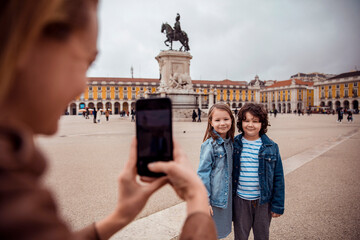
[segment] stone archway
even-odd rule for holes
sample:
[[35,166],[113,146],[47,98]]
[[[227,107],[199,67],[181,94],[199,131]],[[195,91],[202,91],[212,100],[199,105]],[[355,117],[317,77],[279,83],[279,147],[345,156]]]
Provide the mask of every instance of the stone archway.
[[125,111],[125,114],[128,114],[129,110],[129,106],[128,102],[124,102],[123,105],[123,111]]
[[242,103],[239,103],[238,106],[240,109],[242,107]]
[[347,100],[346,99],[343,103],[343,105],[345,109],[349,109],[350,107],[349,101]]
[[352,109],[356,110],[357,111],[359,107],[359,105],[358,100],[354,100],[352,103]]
[[321,101],[320,106],[320,107],[324,107],[325,106],[325,102],[323,101]]
[[278,112],[281,113],[282,111],[281,112],[282,107],[281,109],[281,103],[279,103],[278,106]]
[[98,102],[96,106],[97,110],[99,109],[103,109],[103,103],[102,102]]
[[119,114],[120,112],[120,106],[119,102],[115,102],[114,105],[114,114]]
[[232,106],[232,108],[236,108],[236,103],[233,103]]
[[135,102],[132,102],[131,105],[131,109],[135,109]]
[[286,113],[286,104],[284,103],[282,104],[283,112],[284,113]]
[[339,108],[340,108],[341,105],[340,101],[337,101],[335,102],[336,110]]
[[288,109],[288,113],[291,113],[292,109],[291,111],[291,103],[288,103],[287,105]]
[[70,115],[77,115],[77,107],[75,103],[72,103],[70,106]]
[[331,111],[333,109],[332,102],[333,101],[328,101],[327,105]]
[[88,104],[88,108],[90,109],[94,109],[94,104],[95,103],[91,102],[89,103]]
[[112,110],[113,111],[111,102],[106,102],[105,106],[105,110],[110,110],[110,114],[112,114]]

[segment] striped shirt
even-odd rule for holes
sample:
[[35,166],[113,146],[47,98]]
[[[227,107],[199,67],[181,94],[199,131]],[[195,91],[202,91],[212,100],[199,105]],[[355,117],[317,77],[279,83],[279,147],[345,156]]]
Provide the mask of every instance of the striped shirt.
[[258,156],[260,148],[262,144],[261,138],[253,141],[246,140],[243,136],[242,141],[243,146],[240,159],[240,169],[239,182],[237,188],[237,195],[243,199],[248,200],[255,200],[260,198],[259,178],[258,171],[259,163]]

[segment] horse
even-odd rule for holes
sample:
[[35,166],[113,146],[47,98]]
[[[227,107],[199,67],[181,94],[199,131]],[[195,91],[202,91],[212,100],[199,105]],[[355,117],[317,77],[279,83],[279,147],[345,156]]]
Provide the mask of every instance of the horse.
[[[184,51],[189,51],[190,49],[188,44],[189,40],[187,35],[185,31],[182,31],[182,34],[177,34],[174,39],[174,31],[172,27],[167,23],[163,23],[161,27],[161,30],[162,34],[165,30],[167,39],[164,42],[165,45],[168,46],[167,42],[170,42],[170,50],[172,50],[172,42],[175,41],[180,41],[180,42],[182,45],[180,49],[178,50],[182,51],[183,46],[184,47]],[[181,36],[178,36],[179,35]]]

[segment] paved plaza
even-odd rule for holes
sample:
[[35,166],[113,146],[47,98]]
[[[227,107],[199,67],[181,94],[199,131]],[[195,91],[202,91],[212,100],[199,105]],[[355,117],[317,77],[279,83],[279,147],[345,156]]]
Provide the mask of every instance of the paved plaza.
[[[291,114],[278,114],[276,118],[270,116],[270,125],[268,134],[279,146],[284,166],[286,186],[285,211],[284,216],[272,220],[270,238],[275,239],[360,239],[360,143],[360,115],[354,115],[354,123],[336,123],[337,115],[322,115],[300,116]],[[74,230],[78,229],[107,215],[114,209],[117,199],[117,178],[129,154],[130,139],[135,135],[135,124],[128,119],[110,115],[110,121],[106,122],[104,117],[100,124],[94,124],[91,119],[85,119],[81,116],[62,116],[58,133],[51,137],[37,137],[36,142],[48,159],[48,170],[44,181],[53,190],[60,212]],[[135,222],[111,239],[176,239],[185,213],[185,206],[168,185],[155,194],[150,200]],[[173,122],[174,137],[186,152],[195,171],[199,162],[200,147],[206,127],[206,119],[199,123],[189,121]],[[234,239],[232,234],[226,239]]]

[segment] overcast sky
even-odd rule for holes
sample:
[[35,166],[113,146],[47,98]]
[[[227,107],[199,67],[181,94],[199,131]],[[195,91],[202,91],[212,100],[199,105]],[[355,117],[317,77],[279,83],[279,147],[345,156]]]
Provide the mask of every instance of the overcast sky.
[[[159,67],[155,58],[161,50],[169,49],[164,45],[165,35],[160,32],[162,23],[167,22],[173,27],[177,12],[181,15],[180,23],[182,28],[189,36],[190,53],[193,57],[190,67],[190,75],[193,80],[219,80],[228,79],[237,81],[251,81],[257,73],[261,80],[285,80],[297,72],[317,72],[338,74],[360,68],[360,0],[177,0],[101,0],[99,8],[99,54],[97,60],[88,72],[89,77],[131,77],[130,68],[134,67],[134,77],[151,78],[159,78]],[[176,50],[181,46],[179,42],[173,42]]]

